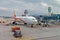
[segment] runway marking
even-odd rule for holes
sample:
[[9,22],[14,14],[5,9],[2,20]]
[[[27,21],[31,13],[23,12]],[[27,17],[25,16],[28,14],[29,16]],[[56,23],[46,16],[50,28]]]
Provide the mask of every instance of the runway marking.
[[34,38],[32,37],[23,37],[21,38],[15,38],[11,40],[32,40]]

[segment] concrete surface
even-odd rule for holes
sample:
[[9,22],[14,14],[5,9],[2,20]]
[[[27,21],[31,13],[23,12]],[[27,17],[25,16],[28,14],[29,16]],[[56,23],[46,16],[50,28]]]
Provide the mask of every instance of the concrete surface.
[[[19,25],[21,28],[21,30],[23,37],[32,37],[33,39],[34,40],[59,40],[60,38],[60,26],[58,25],[57,27],[56,25],[48,27],[34,26],[36,27],[32,28],[28,26],[23,25]],[[0,24],[0,40],[13,40],[14,39],[13,32],[11,32],[11,26],[13,25],[6,26],[8,25],[2,24]]]

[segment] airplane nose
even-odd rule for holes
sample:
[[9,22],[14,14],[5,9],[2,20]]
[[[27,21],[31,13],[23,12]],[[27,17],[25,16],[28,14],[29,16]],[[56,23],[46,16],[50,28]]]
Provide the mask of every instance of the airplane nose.
[[35,20],[36,22],[38,21],[36,20]]
[[38,23],[36,19],[35,22],[36,23]]

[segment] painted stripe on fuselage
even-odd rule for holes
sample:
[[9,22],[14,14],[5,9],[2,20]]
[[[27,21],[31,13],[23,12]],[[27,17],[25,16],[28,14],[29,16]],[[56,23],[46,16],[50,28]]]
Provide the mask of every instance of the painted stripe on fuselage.
[[21,19],[23,18],[15,18],[15,20],[22,20],[20,21],[25,22],[25,21]]

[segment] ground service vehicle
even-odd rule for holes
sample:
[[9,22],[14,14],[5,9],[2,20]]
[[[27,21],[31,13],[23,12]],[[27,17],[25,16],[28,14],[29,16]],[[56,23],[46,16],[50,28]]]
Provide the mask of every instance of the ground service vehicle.
[[15,30],[20,30],[20,27],[18,25],[14,25],[13,27],[12,25],[12,32],[15,32]]
[[12,34],[16,37],[22,37],[21,31],[19,30],[15,30],[14,34]]

